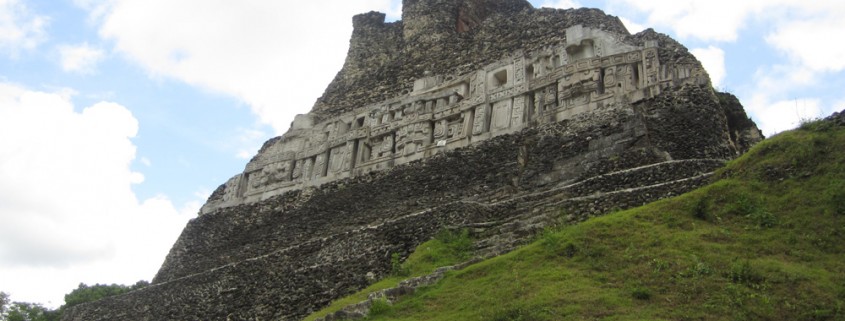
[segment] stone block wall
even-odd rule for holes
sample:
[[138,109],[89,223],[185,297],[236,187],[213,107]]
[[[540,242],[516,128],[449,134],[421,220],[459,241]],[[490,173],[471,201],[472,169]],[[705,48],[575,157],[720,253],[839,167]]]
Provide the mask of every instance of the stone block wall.
[[732,96],[715,93],[699,62],[679,43],[650,29],[635,35],[628,34],[619,19],[593,9],[562,10],[534,9],[525,0],[404,0],[403,21],[385,23],[384,14],[373,12],[353,17],[354,30],[346,63],[309,115],[299,115],[288,133],[268,141],[242,172],[213,192],[199,217],[191,220],[173,247],[150,287],[69,309],[63,321],[182,320],[297,320],[336,299],[366,286],[388,273],[392,253],[404,256],[442,229],[469,228],[477,239],[478,253],[496,254],[512,249],[549,224],[578,222],[589,217],[675,195],[705,184],[710,172],[763,137]]

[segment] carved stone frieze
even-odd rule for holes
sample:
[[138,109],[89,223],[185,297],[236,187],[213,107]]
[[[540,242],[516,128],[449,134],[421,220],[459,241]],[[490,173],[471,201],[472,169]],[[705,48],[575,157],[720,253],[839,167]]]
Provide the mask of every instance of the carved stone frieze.
[[248,164],[244,176],[248,184],[227,184],[224,202],[206,205],[201,212],[207,213],[219,207],[254,201],[293,189],[318,185],[338,179],[387,168],[431,155],[439,148],[456,148],[501,134],[520,130],[530,125],[562,120],[581,112],[586,112],[601,104],[611,105],[636,101],[659,93],[661,83],[674,81],[677,85],[689,80],[696,83],[707,76],[697,64],[661,64],[657,47],[638,47],[624,42],[617,36],[605,31],[577,25],[566,30],[567,42],[530,55],[518,49],[503,60],[493,63],[482,69],[462,75],[436,75],[423,77],[413,83],[413,91],[370,106],[362,106],[344,114],[316,122],[308,115],[299,115],[292,129]]

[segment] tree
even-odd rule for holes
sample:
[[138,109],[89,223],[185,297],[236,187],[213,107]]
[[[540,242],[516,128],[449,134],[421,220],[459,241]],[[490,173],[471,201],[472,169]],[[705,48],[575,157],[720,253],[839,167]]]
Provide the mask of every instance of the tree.
[[8,294],[4,292],[0,292],[0,320],[4,320],[5,316],[6,316],[6,312],[8,309],[8,305],[11,303],[9,298],[9,294]]
[[83,283],[79,284],[78,288],[65,295],[65,305],[61,308],[66,308],[83,303],[95,301],[108,297],[122,294],[127,292],[136,290],[148,286],[149,282],[141,280],[131,286],[116,284],[107,285],[105,284],[97,284],[89,286]]
[[39,304],[23,302],[12,302],[9,295],[4,292],[0,292],[0,321],[56,321],[60,319],[61,313],[57,310],[52,310],[42,306]]
[[97,284],[90,286],[83,283],[79,284],[78,288],[65,295],[65,304],[55,311],[36,303],[20,302],[12,302],[9,294],[4,292],[0,292],[0,321],[59,321],[66,308],[83,303],[99,300],[106,297],[113,296],[140,289],[149,285],[149,282],[142,280],[131,286],[113,284],[109,285],[101,284]]

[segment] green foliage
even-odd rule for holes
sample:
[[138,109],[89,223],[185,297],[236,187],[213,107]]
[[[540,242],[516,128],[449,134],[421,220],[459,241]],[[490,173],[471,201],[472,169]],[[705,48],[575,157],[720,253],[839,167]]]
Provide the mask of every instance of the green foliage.
[[835,125],[833,122],[824,120],[819,118],[808,118],[806,119],[800,119],[799,126],[798,128],[801,130],[819,132],[831,131],[831,130],[835,129]]
[[[770,320],[845,320],[845,259],[845,199],[845,129],[840,127],[822,128],[781,133],[763,142],[719,172],[712,184],[681,196],[629,210],[591,219],[576,225],[544,231],[533,243],[514,251],[450,273],[438,284],[424,288],[394,303],[389,310],[371,320]],[[437,257],[452,256],[444,236],[419,246],[405,263],[414,271]]]
[[132,286],[130,286],[115,284],[108,285],[104,284],[97,284],[89,286],[81,282],[78,287],[69,293],[65,295],[65,304],[63,307],[65,308],[84,303],[95,301],[100,299],[125,293],[130,291],[140,289],[150,284],[146,281],[141,280]]
[[845,173],[845,129],[801,130],[778,135],[761,144],[720,172],[713,184],[673,199],[653,203],[643,207],[592,219],[574,226],[545,230],[534,243],[510,253],[478,263],[449,275],[441,282],[394,303],[392,313],[372,320],[582,320],[586,319],[645,320],[844,320],[845,282],[840,273],[845,269],[845,215],[840,215]]
[[632,290],[632,296],[634,299],[646,301],[646,300],[650,300],[652,296],[651,290],[645,287],[637,287]]
[[472,256],[474,244],[468,230],[443,230],[437,233],[433,239],[419,245],[408,257],[405,261],[401,263],[401,258],[398,253],[391,254],[391,275],[350,296],[334,301],[328,306],[308,316],[303,320],[313,320],[339,310],[348,305],[358,303],[367,299],[369,294],[385,289],[397,286],[399,282],[405,279],[429,274],[439,267],[449,266],[464,262]]
[[391,256],[391,275],[401,277],[406,277],[410,275],[410,269],[402,264],[401,257],[399,253],[393,253]]
[[752,268],[750,263],[746,260],[745,261],[735,262],[731,267],[729,271],[727,276],[730,281],[734,283],[747,285],[750,286],[755,286],[760,284],[764,281],[764,277],[758,272]]
[[383,315],[391,311],[392,307],[391,303],[382,297],[381,299],[373,300],[369,310],[368,317],[374,317],[378,316]]
[[4,292],[0,292],[0,321],[55,321],[60,320],[66,308],[79,304],[98,300],[107,297],[120,294],[148,286],[149,282],[142,280],[131,286],[113,284],[109,285],[98,284],[91,286],[80,283],[77,289],[65,295],[65,304],[58,309],[53,310],[36,303],[22,302],[11,302],[8,294]]
[[23,302],[12,302],[9,295],[4,292],[0,292],[0,321],[58,321],[61,317],[61,313],[57,310],[52,310],[42,306],[39,304]]
[[444,255],[453,257],[458,259],[465,260],[470,258],[472,254],[474,244],[472,239],[469,235],[469,232],[466,228],[459,231],[456,231],[445,229],[436,234],[434,238],[446,246]]
[[4,316],[0,317],[0,320],[7,321],[56,321],[60,319],[61,315],[59,311],[51,310],[35,303],[15,302],[8,307],[8,310]]
[[701,198],[695,203],[695,207],[693,209],[693,216],[700,220],[712,222],[713,218],[711,214],[708,210],[707,198]]
[[8,306],[11,302],[8,294],[4,292],[0,292],[0,316],[4,316],[8,308]]

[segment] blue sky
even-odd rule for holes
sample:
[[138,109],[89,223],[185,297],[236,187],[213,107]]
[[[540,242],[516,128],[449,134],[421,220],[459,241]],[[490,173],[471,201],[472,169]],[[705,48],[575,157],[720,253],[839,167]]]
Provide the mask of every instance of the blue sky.
[[[400,19],[401,0],[313,0],[295,4],[280,1],[136,0],[0,0],[0,255],[0,291],[11,292],[13,299],[55,306],[79,283],[133,283],[153,276],[173,242],[213,189],[241,170],[265,140],[284,132],[295,114],[307,112],[342,65],[350,35],[352,14],[375,10],[388,13],[388,20]],[[736,94],[767,135],[794,127],[799,120],[821,116],[845,108],[845,44],[838,40],[845,29],[845,1],[752,0],[742,1],[533,0],[534,7],[597,7],[622,18],[632,33],[647,26],[670,35],[688,47],[704,63],[716,86]]]

